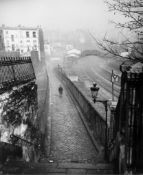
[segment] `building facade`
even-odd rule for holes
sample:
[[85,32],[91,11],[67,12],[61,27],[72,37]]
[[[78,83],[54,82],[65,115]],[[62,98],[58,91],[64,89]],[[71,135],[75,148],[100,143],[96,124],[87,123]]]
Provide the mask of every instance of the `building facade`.
[[38,27],[36,28],[15,27],[8,27],[2,26],[4,27],[0,27],[0,50],[2,50],[8,52],[13,52],[18,51],[23,56],[29,56],[32,50],[37,51],[38,51],[40,57],[42,51],[44,51],[44,45],[43,34],[42,29]]

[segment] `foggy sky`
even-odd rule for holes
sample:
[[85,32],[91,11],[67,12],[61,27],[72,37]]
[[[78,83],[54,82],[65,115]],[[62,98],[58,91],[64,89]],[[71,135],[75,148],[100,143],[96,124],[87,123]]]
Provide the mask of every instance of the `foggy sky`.
[[52,30],[50,29],[66,30],[79,28],[92,29],[98,33],[104,33],[111,28],[111,26],[109,22],[109,20],[117,20],[121,18],[120,16],[113,16],[113,14],[109,13],[108,10],[107,6],[104,4],[104,0],[0,0],[0,25],[4,24],[8,26],[16,26],[20,24],[26,26],[34,26],[41,25],[43,28]]

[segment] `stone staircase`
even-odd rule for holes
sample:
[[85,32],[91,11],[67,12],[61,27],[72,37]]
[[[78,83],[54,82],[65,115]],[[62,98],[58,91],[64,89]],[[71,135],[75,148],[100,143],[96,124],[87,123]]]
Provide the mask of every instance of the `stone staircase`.
[[86,163],[81,163],[63,162],[52,162],[45,160],[40,161],[42,162],[34,163],[29,163],[22,161],[11,161],[5,164],[1,171],[1,174],[23,174],[38,174],[43,175],[41,174],[54,175],[64,175],[68,174],[73,175],[84,175],[84,174],[88,175],[107,174],[113,174],[113,168],[111,164],[103,163],[99,163],[95,165]]

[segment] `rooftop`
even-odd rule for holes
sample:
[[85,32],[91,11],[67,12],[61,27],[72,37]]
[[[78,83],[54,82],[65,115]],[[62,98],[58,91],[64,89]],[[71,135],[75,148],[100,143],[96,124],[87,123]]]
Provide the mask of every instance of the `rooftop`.
[[0,30],[37,30],[41,28],[39,26],[35,27],[26,27],[22,26],[12,27],[6,26],[2,26],[1,25]]

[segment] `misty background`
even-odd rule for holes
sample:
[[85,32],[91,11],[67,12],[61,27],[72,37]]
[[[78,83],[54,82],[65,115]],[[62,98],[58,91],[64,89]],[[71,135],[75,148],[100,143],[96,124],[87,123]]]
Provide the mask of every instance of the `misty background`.
[[[56,38],[56,39],[60,38],[69,40],[75,36],[76,39],[78,34],[82,29],[79,37],[79,41],[81,44],[85,42],[85,38],[83,36],[83,30],[86,36],[88,31],[92,32],[96,38],[103,38],[106,32],[111,38],[115,38],[119,41],[119,30],[115,28],[111,21],[115,21],[117,22],[125,20],[124,17],[118,14],[114,15],[114,13],[109,12],[107,6],[103,0],[0,0],[0,25],[4,24],[8,26],[14,27],[19,25],[27,27],[33,27],[42,26],[44,33],[44,38],[50,42]],[[76,34],[74,35],[73,34],[76,30]]]

